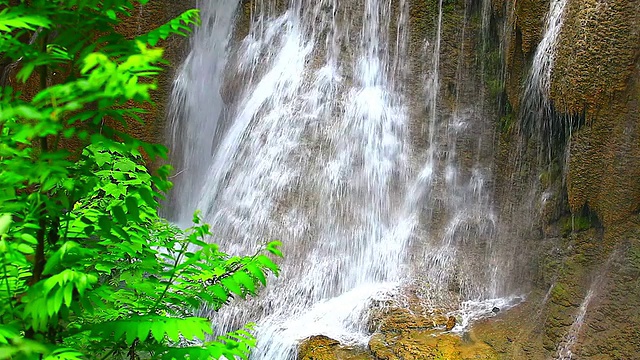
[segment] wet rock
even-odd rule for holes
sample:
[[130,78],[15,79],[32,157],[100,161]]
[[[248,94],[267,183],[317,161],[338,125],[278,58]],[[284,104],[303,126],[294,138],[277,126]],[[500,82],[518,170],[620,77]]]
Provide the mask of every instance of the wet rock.
[[369,349],[374,356],[376,360],[397,360],[398,358],[392,349],[387,342],[387,335],[382,333],[375,333],[371,338],[369,342]]
[[397,360],[442,359],[455,360],[478,359],[490,360],[497,359],[497,354],[486,344],[469,339],[465,342],[459,336],[451,334],[442,334],[432,330],[415,330],[395,334],[391,333],[384,334],[380,333],[373,336],[370,341],[369,348],[375,359],[384,360]]
[[316,335],[303,340],[298,347],[298,360],[374,360],[373,358],[367,350],[353,347],[350,347],[342,345],[336,340],[323,335]]
[[445,329],[448,331],[452,330],[455,326],[457,322],[455,317],[453,316],[449,316],[446,323]]
[[493,307],[492,312],[496,314],[499,312],[500,312],[500,308],[496,307]]
[[[369,329],[373,332],[377,331],[382,332],[393,332],[413,330],[425,330],[446,327],[449,321],[448,318],[438,311],[430,311],[418,312],[414,309],[402,308],[391,308],[381,309],[373,312],[369,321]],[[454,323],[455,326],[455,318]]]
[[402,293],[398,298],[375,304],[371,309],[368,321],[368,328],[371,333],[382,332],[397,332],[415,330],[444,329],[447,325],[448,317],[444,315],[454,309],[444,306],[435,309],[426,305],[420,298],[418,294],[419,290],[419,286],[411,286],[404,289]]

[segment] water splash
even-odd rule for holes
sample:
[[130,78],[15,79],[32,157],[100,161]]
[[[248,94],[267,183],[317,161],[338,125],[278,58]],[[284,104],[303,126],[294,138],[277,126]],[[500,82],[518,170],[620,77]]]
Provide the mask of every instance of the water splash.
[[450,331],[454,333],[464,333],[474,321],[493,316],[498,312],[507,310],[521,303],[525,298],[521,296],[510,296],[502,298],[488,299],[478,301],[471,300],[462,302],[458,310],[448,313],[447,316],[453,316],[458,319],[455,326]]

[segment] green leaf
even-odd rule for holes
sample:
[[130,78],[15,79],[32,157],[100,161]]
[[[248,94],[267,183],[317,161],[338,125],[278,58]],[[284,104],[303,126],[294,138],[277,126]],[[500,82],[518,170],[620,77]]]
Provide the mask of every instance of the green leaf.
[[237,271],[237,272],[233,274],[233,279],[238,283],[242,285],[251,293],[255,293],[255,285],[253,279],[246,273],[242,271]]
[[8,344],[10,339],[11,340],[20,337],[20,332],[16,329],[9,325],[1,325],[0,323],[0,344]]
[[70,307],[71,305],[73,295],[73,291],[74,287],[72,283],[69,283],[65,286],[64,291],[64,302],[67,307]]
[[263,286],[267,285],[266,284],[266,278],[262,271],[259,267],[252,263],[248,263],[246,267],[249,272],[262,283]]
[[266,249],[269,252],[279,257],[283,257],[283,255],[279,248],[283,244],[279,241],[273,241],[269,243],[268,242]]
[[103,231],[107,233],[109,233],[111,229],[112,225],[112,223],[109,217],[105,216],[100,216],[98,219],[98,224]]
[[[135,323],[135,325],[130,327],[125,333],[125,339],[127,346],[131,346],[136,339],[138,334],[139,328],[142,323],[138,322],[140,323]],[[146,326],[148,324],[145,324],[145,328]]]
[[218,285],[215,285],[208,288],[213,292],[213,294],[221,301],[219,302],[224,303],[227,301],[228,297],[228,293],[222,286]]
[[28,233],[22,233],[20,236],[21,239],[33,245],[37,244],[37,239],[32,235]]
[[48,274],[52,274],[54,269],[57,268],[60,263],[61,259],[61,255],[60,251],[56,251],[46,262],[44,267],[43,274],[47,275]]
[[136,337],[140,339],[139,340],[143,342],[147,339],[150,334],[151,330],[153,326],[153,322],[149,321],[142,321],[138,323],[137,328]]
[[49,28],[52,22],[48,18],[34,14],[26,14],[16,11],[6,11],[10,9],[0,12],[0,31],[9,32],[18,29],[36,30],[38,27]]
[[162,342],[165,336],[165,324],[162,322],[152,322],[151,325],[150,330],[153,337],[157,342]]
[[5,234],[8,230],[12,221],[12,218],[10,214],[4,214],[0,215],[0,236]]
[[136,222],[140,220],[140,216],[137,199],[132,196],[130,196],[125,199],[125,201],[129,215],[133,217],[133,218]]
[[260,255],[256,257],[256,261],[264,267],[270,269],[274,274],[278,275],[279,269],[277,265],[270,259],[266,256],[262,255]]
[[240,287],[233,278],[229,277],[228,277],[221,279],[221,282],[224,286],[226,288],[231,292],[236,294],[239,296],[243,297],[243,293],[241,288]]
[[180,339],[179,328],[175,325],[179,325],[176,323],[172,323],[174,324],[167,324],[167,325],[164,329],[165,332],[168,338],[175,342],[179,341]]
[[154,198],[149,189],[149,188],[145,187],[141,187],[137,190],[140,195],[143,201],[145,201],[148,206],[152,207],[156,207],[157,203]]
[[35,251],[32,246],[30,246],[26,244],[20,244],[17,246],[17,250],[22,253],[25,254],[33,254]]
[[113,206],[111,210],[113,215],[119,223],[123,226],[127,225],[128,221],[125,213],[122,207],[120,206]]
[[94,268],[100,272],[107,273],[111,273],[112,268],[113,268],[112,264],[102,263],[97,263]]

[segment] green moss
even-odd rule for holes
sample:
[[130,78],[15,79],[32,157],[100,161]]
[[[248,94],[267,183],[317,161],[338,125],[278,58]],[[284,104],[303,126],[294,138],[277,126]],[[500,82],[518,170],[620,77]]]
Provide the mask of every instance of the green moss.
[[637,269],[640,270],[640,246],[633,246],[629,251],[629,257],[631,265]]
[[511,134],[513,130],[513,126],[515,122],[515,117],[513,113],[508,113],[506,114],[500,118],[500,133],[507,136]]
[[562,236],[566,236],[572,233],[584,231],[589,229],[593,227],[593,221],[590,215],[572,215],[570,216],[566,216],[561,219],[562,228],[561,226]]
[[568,298],[569,296],[568,292],[565,286],[561,283],[556,283],[551,292],[551,294],[552,298],[560,300],[564,300]]

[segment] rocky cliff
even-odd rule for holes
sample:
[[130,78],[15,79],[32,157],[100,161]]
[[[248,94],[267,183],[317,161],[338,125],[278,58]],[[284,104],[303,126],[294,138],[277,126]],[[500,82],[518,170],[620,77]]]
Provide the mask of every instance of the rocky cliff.
[[[574,359],[636,359],[640,353],[640,320],[637,309],[640,292],[640,265],[638,261],[640,192],[639,84],[640,78],[640,2],[623,0],[603,1],[568,0],[564,13],[564,21],[557,42],[549,96],[555,119],[578,117],[582,121],[569,123],[570,130],[551,157],[541,159],[533,155],[538,144],[533,139],[518,160],[539,175],[538,192],[552,193],[551,208],[540,207],[541,217],[537,225],[540,236],[532,240],[540,250],[533,261],[534,289],[524,308],[500,315],[502,321],[488,321],[477,327],[476,332],[506,358],[544,359],[558,356],[563,344],[569,343]],[[537,43],[542,37],[544,21],[551,2],[542,0],[494,1],[494,16],[507,24],[504,29],[506,82],[505,87],[513,119],[518,117],[524,86]],[[515,132],[501,137],[500,149],[513,147],[525,134]],[[506,171],[499,175],[503,184],[513,177],[514,163],[503,159]]]

